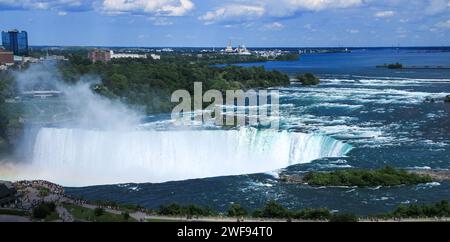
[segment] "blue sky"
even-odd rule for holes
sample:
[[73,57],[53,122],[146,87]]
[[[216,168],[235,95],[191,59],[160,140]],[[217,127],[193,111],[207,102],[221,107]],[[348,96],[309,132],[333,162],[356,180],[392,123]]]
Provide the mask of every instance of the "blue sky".
[[30,45],[85,45],[108,46],[225,46],[229,39],[236,45],[243,44],[253,47],[282,46],[290,47],[317,46],[409,46],[450,45],[450,0],[95,0],[91,1],[81,0],[0,0],[0,29],[5,30],[15,28],[28,31]]

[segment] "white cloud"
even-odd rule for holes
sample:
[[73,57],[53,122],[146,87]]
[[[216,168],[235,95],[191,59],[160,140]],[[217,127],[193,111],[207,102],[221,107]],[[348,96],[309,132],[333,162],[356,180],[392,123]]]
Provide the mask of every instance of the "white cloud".
[[60,16],[66,16],[68,13],[64,11],[59,11],[57,14]]
[[380,18],[386,18],[391,17],[395,15],[395,12],[393,11],[382,11],[375,13],[375,15],[373,16]]
[[347,32],[352,34],[356,34],[360,32],[358,29],[348,29]]
[[53,9],[76,10],[81,10],[92,9],[92,1],[84,0],[38,0],[40,1],[32,0],[0,0],[0,6],[7,9],[23,9],[27,10],[31,9],[46,10]]
[[431,15],[440,13],[444,11],[449,8],[450,8],[450,1],[446,0],[429,0],[429,3],[426,9],[425,10],[426,13]]
[[285,5],[288,7],[292,8],[312,10],[316,11],[333,8],[346,8],[356,6],[362,4],[363,0],[282,0],[281,2],[279,1],[266,1],[269,2],[273,2]]
[[150,17],[149,19],[152,23],[153,25],[158,26],[166,26],[171,25],[174,23],[167,18],[163,17]]
[[101,10],[106,13],[111,14],[121,14],[125,13],[140,14],[147,14],[159,16],[181,16],[185,15],[194,8],[194,3],[190,0],[104,0],[101,6]]
[[437,24],[436,25],[437,27],[442,28],[450,28],[450,18],[449,20],[440,22]]
[[107,14],[121,14],[126,13],[159,16],[183,16],[185,15],[194,8],[194,3],[190,0],[0,0],[0,9],[25,9],[54,10],[66,12],[75,11],[82,11],[97,10]]
[[[220,22],[239,22],[251,20],[267,16],[270,17],[283,17],[290,16],[299,11],[320,11],[328,9],[345,8],[353,7],[361,5],[364,1],[360,0],[259,0],[249,1],[235,0],[212,11],[211,10],[198,18],[208,24]],[[250,3],[243,3],[245,2],[252,2]]]
[[319,11],[328,9],[347,8],[361,5],[364,2],[361,0],[234,0],[212,11],[208,12],[198,18],[208,24],[219,22],[236,22],[250,20],[267,16],[272,17],[283,17],[290,16],[300,11]]
[[265,11],[264,7],[258,6],[234,4],[232,5],[228,5],[217,9],[213,11],[208,12],[202,16],[199,17],[200,20],[205,21],[206,24],[211,24],[216,22],[225,21],[238,22],[242,20],[250,20],[256,18],[262,17],[264,15]]
[[276,22],[275,22],[268,24],[264,25],[265,30],[266,29],[273,30],[280,30],[284,28],[285,27],[282,23]]

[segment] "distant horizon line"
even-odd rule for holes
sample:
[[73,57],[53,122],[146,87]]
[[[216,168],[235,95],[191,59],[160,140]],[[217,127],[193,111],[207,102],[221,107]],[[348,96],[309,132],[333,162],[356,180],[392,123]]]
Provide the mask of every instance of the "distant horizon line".
[[[382,46],[258,46],[254,47],[250,46],[246,46],[246,48],[255,48],[253,49],[262,48],[299,48],[297,49],[306,48],[351,48],[355,49],[368,48],[450,48],[450,45],[436,45],[424,46],[420,45],[414,46],[386,46],[380,45]],[[208,49],[217,48],[226,48],[226,46],[125,46],[103,45],[29,45],[29,47],[71,47],[94,48],[210,48]]]

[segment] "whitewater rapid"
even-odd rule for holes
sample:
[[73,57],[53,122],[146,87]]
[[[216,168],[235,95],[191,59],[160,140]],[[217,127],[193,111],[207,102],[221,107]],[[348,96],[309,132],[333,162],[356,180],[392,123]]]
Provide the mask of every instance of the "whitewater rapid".
[[61,128],[42,128],[38,133],[34,147],[32,165],[34,179],[46,179],[67,186],[80,186],[125,183],[142,183],[147,182],[156,183],[200,178],[268,172],[296,164],[307,163],[320,158],[329,157],[342,157],[353,148],[349,145],[329,137],[320,135],[267,130],[263,131],[251,128],[245,128],[238,130],[156,131],[140,131],[124,132],[72,129]]

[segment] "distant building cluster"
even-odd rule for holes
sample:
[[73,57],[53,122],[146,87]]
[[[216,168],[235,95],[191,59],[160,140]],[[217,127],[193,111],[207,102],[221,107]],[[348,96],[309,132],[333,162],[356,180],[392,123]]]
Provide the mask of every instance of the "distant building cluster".
[[227,54],[245,55],[252,55],[252,53],[246,49],[245,45],[240,45],[236,48],[234,49],[232,46],[231,41],[229,41],[226,48],[222,51]]
[[173,52],[175,51],[171,48],[165,48],[161,49],[157,49],[156,52]]
[[37,62],[38,60],[34,58],[28,56],[29,52],[28,39],[28,35],[26,31],[21,31],[14,29],[15,30],[3,31],[1,32],[2,46],[0,46],[0,70],[6,70],[10,67],[16,64],[21,64],[27,62]]
[[267,58],[270,59],[274,59],[287,53],[290,53],[285,51],[279,50],[258,50],[260,51],[255,51],[255,54],[261,57]]
[[130,58],[135,59],[147,59],[149,55],[153,60],[160,60],[162,56],[154,54],[146,55],[148,54],[127,53],[116,53],[112,50],[93,49],[88,53],[88,57],[93,63],[100,62],[107,63],[112,59]]
[[114,53],[114,51],[112,50],[110,50],[110,55],[111,59],[129,58],[136,59],[146,59],[147,57],[147,55],[130,53]]

